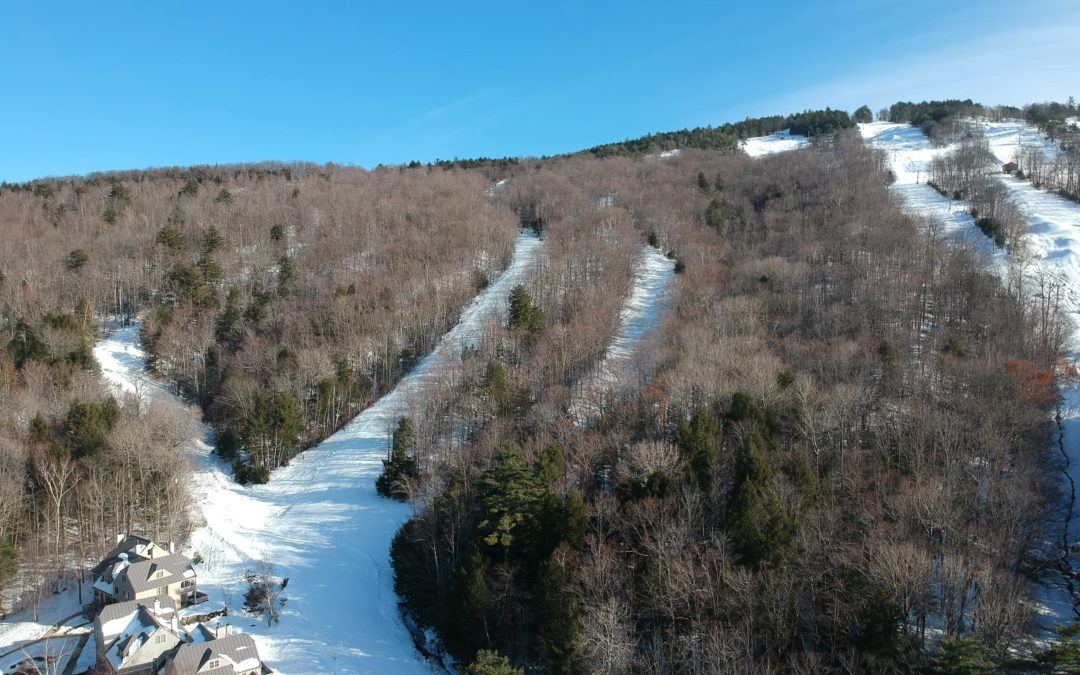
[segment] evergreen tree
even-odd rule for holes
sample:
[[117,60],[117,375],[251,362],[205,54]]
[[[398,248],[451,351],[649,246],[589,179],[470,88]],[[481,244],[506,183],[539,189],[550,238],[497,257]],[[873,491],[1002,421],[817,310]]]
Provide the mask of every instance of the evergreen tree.
[[155,239],[156,243],[161,244],[170,251],[176,253],[184,250],[187,246],[187,242],[185,237],[177,228],[170,224],[163,226],[159,231]]
[[46,363],[49,359],[48,347],[33,328],[24,321],[20,320],[16,324],[13,337],[9,341],[7,347],[17,367],[21,369],[27,361],[33,360]]
[[862,105],[853,113],[852,118],[855,123],[869,123],[873,121],[873,116],[871,111],[867,105]]
[[1076,638],[1080,637],[1080,621],[1068,625],[1062,626],[1058,630],[1058,639],[1044,652],[1037,655],[1038,662],[1051,672],[1058,673],[1080,673],[1080,641]]
[[286,255],[281,258],[279,263],[278,284],[278,295],[283,296],[288,295],[290,287],[295,279],[295,268],[291,258]]
[[467,666],[467,671],[468,675],[524,675],[524,669],[512,667],[508,659],[494,651],[488,650],[481,650],[477,652],[475,660]]
[[292,457],[300,450],[300,435],[304,428],[304,418],[302,410],[293,396],[287,392],[280,392],[274,395],[271,421],[275,444],[276,462],[286,461]]
[[689,422],[683,421],[676,432],[676,443],[688,469],[694,476],[703,490],[708,490],[711,482],[711,467],[719,455],[721,438],[721,430],[717,421],[709,411],[700,407],[694,414]]
[[231,203],[233,198],[230,192],[226,189],[222,188],[219,193],[215,198],[214,202],[226,204]]
[[88,255],[83,249],[78,248],[71,251],[68,256],[66,262],[67,269],[74,271],[80,270],[88,261]]
[[744,214],[742,207],[733,206],[723,199],[719,198],[712,200],[708,206],[705,215],[705,223],[723,234],[730,232],[732,228],[741,228]]
[[285,235],[285,231],[284,227],[280,224],[274,224],[270,230],[270,236],[272,241],[277,242],[282,241]]
[[238,306],[239,300],[239,290],[234,287],[229,292],[224,309],[218,318],[215,333],[216,341],[232,352],[238,348],[243,338],[242,317]]
[[953,637],[943,641],[930,663],[931,672],[952,675],[974,675],[997,672],[998,666],[989,647],[974,637]]
[[527,552],[536,541],[547,491],[534,470],[526,462],[519,446],[513,442],[508,442],[497,451],[493,467],[482,474],[479,487],[481,515],[478,527],[482,542],[495,552],[509,557],[511,550],[519,552]]
[[564,452],[560,444],[552,443],[547,446],[541,454],[539,461],[539,473],[542,480],[547,486],[553,486],[564,476],[565,470],[565,465]]
[[199,184],[197,180],[193,178],[188,178],[179,193],[182,196],[193,197],[197,195],[199,190]]
[[572,490],[567,498],[566,507],[566,523],[565,540],[569,546],[578,551],[584,550],[586,529],[588,522],[587,509],[583,495],[579,490]]
[[500,414],[504,413],[506,409],[508,384],[506,371],[502,364],[495,360],[490,360],[486,368],[483,380],[483,385],[486,392],[491,401],[496,412]]
[[383,471],[376,482],[377,492],[384,496],[403,501],[409,497],[405,482],[418,476],[418,464],[416,456],[416,448],[417,442],[415,428],[411,419],[404,417],[399,420],[398,426],[394,432],[391,445],[387,459],[383,460]]
[[703,172],[699,172],[697,178],[697,183],[699,188],[704,192],[708,192],[710,189],[710,184],[708,180]]
[[570,574],[564,565],[550,558],[541,566],[534,599],[532,604],[536,615],[536,630],[545,651],[546,671],[554,673],[572,673],[577,671],[574,666],[579,647],[580,633],[580,612],[578,600],[568,591],[570,584]]
[[210,226],[206,233],[204,234],[202,242],[202,250],[204,255],[208,255],[219,249],[224,242],[220,233],[215,226]]
[[765,456],[766,442],[755,425],[740,453],[736,466],[733,491],[729,502],[728,529],[736,550],[744,564],[751,565],[763,564],[775,561],[791,536],[789,520],[781,505],[773,484],[772,471]]
[[107,445],[107,438],[119,415],[119,405],[111,396],[100,404],[89,402],[75,402],[70,407],[65,420],[66,444],[75,459],[100,452]]
[[523,285],[518,284],[511,292],[509,299],[509,323],[511,328],[520,328],[532,333],[538,332],[542,326],[543,318],[542,310],[534,304],[531,297]]
[[31,440],[38,443],[48,441],[50,434],[49,429],[47,424],[39,411],[31,421],[29,428],[29,435]]

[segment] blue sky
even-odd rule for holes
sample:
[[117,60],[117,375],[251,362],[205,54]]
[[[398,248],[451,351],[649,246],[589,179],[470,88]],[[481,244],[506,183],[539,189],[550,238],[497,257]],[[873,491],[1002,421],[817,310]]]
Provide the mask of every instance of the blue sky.
[[272,159],[371,165],[459,156],[552,154],[647,133],[830,105],[851,110],[865,102],[875,109],[899,99],[969,97],[988,103],[1015,103],[1080,96],[1080,1],[885,1],[493,3],[260,2],[6,2],[0,5],[0,58],[4,64],[0,100],[0,181],[114,169]]

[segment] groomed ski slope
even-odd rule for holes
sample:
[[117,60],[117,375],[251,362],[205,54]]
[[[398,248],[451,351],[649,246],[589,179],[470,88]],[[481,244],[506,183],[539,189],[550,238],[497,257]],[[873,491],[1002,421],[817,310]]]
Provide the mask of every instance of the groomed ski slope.
[[740,148],[751,157],[758,157],[785,152],[797,149],[809,144],[809,139],[804,136],[791,134],[789,130],[782,130],[766,136],[748,138],[740,142]]
[[622,307],[618,332],[595,369],[579,383],[572,399],[569,412],[572,420],[579,424],[602,412],[605,401],[619,394],[621,390],[642,384],[649,374],[640,357],[652,331],[661,323],[663,310],[668,306],[668,291],[674,275],[674,264],[656,248],[646,245],[634,276],[632,292]]
[[1000,266],[1005,264],[1006,256],[975,224],[968,202],[950,199],[942,195],[927,184],[930,176],[930,166],[935,156],[945,149],[934,147],[920,129],[907,124],[877,122],[860,124],[858,128],[867,143],[886,152],[889,166],[896,179],[890,189],[900,198],[904,211],[928,218],[941,227],[944,234],[987,255]]
[[[1077,284],[1080,279],[1080,205],[1051,192],[1035,187],[1032,183],[1009,174],[995,173],[996,177],[1006,188],[1010,197],[1022,211],[1028,223],[1026,247],[1033,257],[1041,262],[1044,268],[1068,280],[1070,288],[1080,288]],[[1036,129],[1019,122],[984,123],[979,123],[984,131],[991,150],[1000,163],[1004,164],[1015,160],[1019,147],[1039,147],[1049,156],[1056,156],[1060,151]]]
[[[275,470],[268,485],[244,487],[233,482],[230,471],[201,439],[192,444],[194,514],[203,523],[192,532],[188,554],[204,558],[197,568],[200,588],[210,594],[210,602],[197,608],[201,612],[227,601],[238,627],[254,636],[264,661],[283,673],[400,673],[431,672],[431,667],[417,652],[399,614],[389,558],[391,539],[410,514],[409,506],[377,496],[374,488],[394,425],[422,403],[426,387],[446,374],[463,349],[476,341],[488,320],[501,312],[511,288],[522,280],[542,242],[536,237],[525,233],[518,236],[511,265],[463,311],[460,321],[398,386],[321,444],[300,454],[286,467]],[[107,377],[125,390],[153,387],[153,396],[172,396],[146,379],[136,326],[121,329],[99,344],[95,351]],[[245,586],[242,576],[259,561],[273,563],[275,574],[288,578],[287,603],[279,625],[271,627],[240,614]]]
[[[966,211],[966,204],[947,199],[923,183],[912,182],[920,178],[925,181],[933,154],[947,150],[934,148],[920,130],[908,124],[878,123],[859,125],[863,136],[871,145],[885,151],[897,180],[891,189],[899,196],[906,211],[939,221],[960,239],[990,254],[1003,275],[1009,262],[1008,255],[993,245],[976,227]],[[1035,264],[1024,273],[1030,279],[1042,272],[1064,284],[1066,305],[1076,323],[1080,327],[1080,305],[1077,301],[1076,289],[1080,289],[1080,266],[1077,261],[1080,250],[1080,205],[1005,174],[997,174],[1028,222],[1025,252]],[[1080,387],[1070,383],[1062,388],[1062,441],[1068,464],[1064,469],[1080,488]],[[1048,636],[1057,625],[1075,621],[1071,596],[1062,579],[1047,579],[1039,595],[1038,620]],[[985,124],[992,151],[1002,163],[1012,160],[1017,145],[1018,131],[1017,124]],[[1080,541],[1080,525],[1074,512],[1069,530],[1065,535],[1073,549]],[[1029,130],[1022,136],[1024,144],[1043,141],[1033,137]],[[1075,361],[1080,354],[1072,353],[1068,356]],[[1067,493],[1064,508],[1068,516]],[[1080,345],[1078,334],[1073,345]],[[1066,479],[1065,490],[1071,489]]]

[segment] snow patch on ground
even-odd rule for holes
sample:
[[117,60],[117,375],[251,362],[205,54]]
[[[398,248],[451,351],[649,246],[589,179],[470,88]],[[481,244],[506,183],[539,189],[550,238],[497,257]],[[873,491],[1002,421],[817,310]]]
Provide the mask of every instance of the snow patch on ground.
[[798,149],[809,144],[809,139],[804,136],[791,134],[789,130],[782,130],[766,136],[748,138],[740,142],[740,148],[751,157],[758,157],[785,152]]
[[646,246],[633,281],[632,292],[620,311],[620,323],[617,335],[608,347],[603,358],[596,368],[578,384],[569,411],[570,417],[580,424],[602,411],[605,402],[625,390],[644,383],[651,369],[640,357],[653,330],[659,326],[663,311],[668,305],[668,291],[674,275],[674,264],[656,248]]
[[[341,672],[411,673],[432,671],[432,667],[418,654],[400,617],[389,558],[391,539],[411,513],[409,506],[377,496],[374,487],[396,420],[418,409],[429,386],[447,376],[463,350],[476,344],[487,321],[503,312],[509,290],[523,279],[541,243],[534,235],[519,234],[510,266],[464,310],[459,322],[397,387],[319,445],[302,453],[287,466],[275,471],[268,485],[243,487],[232,480],[230,468],[212,454],[208,437],[192,441],[193,474],[191,484],[197,518],[202,522],[191,535],[188,555],[200,554],[204,561],[196,566],[200,588],[212,598],[199,612],[226,602],[237,626],[254,637],[264,660],[272,667],[288,673]],[[289,578],[286,607],[279,625],[271,627],[242,615],[243,573],[260,561],[272,562],[276,575]],[[146,378],[136,326],[115,333],[95,350],[106,374],[123,391],[151,387],[153,397],[172,395]]]
[[[30,658],[47,658],[63,668],[73,655],[80,639],[88,630],[87,621],[82,614],[77,582],[72,582],[65,591],[55,594],[47,594],[40,605],[38,617],[35,621],[30,608],[0,619],[0,672],[11,672],[18,663]],[[93,595],[88,582],[83,587],[83,599],[88,600]],[[38,666],[45,668],[40,661]]]

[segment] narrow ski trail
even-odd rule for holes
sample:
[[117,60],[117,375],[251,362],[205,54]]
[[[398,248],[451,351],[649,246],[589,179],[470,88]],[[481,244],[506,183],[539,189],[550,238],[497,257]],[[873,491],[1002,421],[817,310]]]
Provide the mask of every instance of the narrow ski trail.
[[[192,447],[193,471],[191,482],[195,513],[201,524],[191,534],[188,554],[203,556],[197,568],[200,588],[210,594],[211,604],[227,602],[231,609],[243,606],[243,572],[262,560],[273,564],[276,575],[288,578],[287,601],[280,625],[268,628],[260,621],[244,617],[235,623],[255,638],[265,661],[284,673],[343,672],[409,673],[433,670],[416,650],[398,612],[389,552],[392,536],[411,514],[409,506],[377,496],[374,487],[393,427],[402,415],[410,414],[423,404],[426,389],[448,375],[463,349],[477,342],[488,320],[501,314],[511,287],[522,281],[542,241],[525,232],[518,236],[511,265],[464,310],[458,323],[397,387],[323,442],[297,456],[288,466],[274,471],[268,485],[244,487],[233,482],[228,466],[213,455],[206,439],[197,439]],[[117,387],[175,399],[168,391],[146,378],[136,326],[117,331],[95,348],[104,373]]]
[[641,359],[651,333],[661,322],[663,310],[668,306],[668,293],[674,274],[674,264],[656,248],[646,245],[634,276],[632,291],[621,309],[618,332],[606,350],[602,359],[592,371],[576,385],[568,413],[577,425],[603,412],[605,402],[623,391],[643,384],[650,370]]

